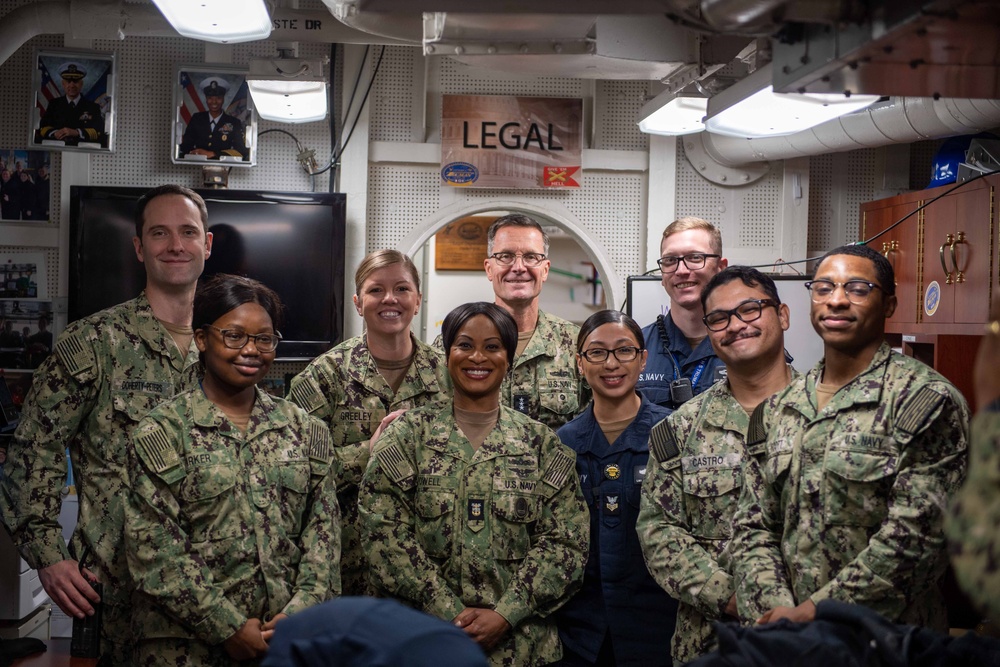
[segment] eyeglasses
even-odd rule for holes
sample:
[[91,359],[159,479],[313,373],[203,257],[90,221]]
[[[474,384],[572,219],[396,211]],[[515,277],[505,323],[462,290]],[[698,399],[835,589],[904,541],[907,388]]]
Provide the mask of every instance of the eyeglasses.
[[729,327],[733,314],[746,324],[761,318],[763,308],[773,306],[777,308],[778,304],[770,299],[752,299],[740,303],[736,308],[729,310],[716,310],[709,313],[702,320],[710,331],[722,331]]
[[583,358],[592,363],[603,363],[608,359],[609,355],[613,355],[619,362],[629,362],[635,360],[642,349],[634,346],[624,346],[612,350],[601,348],[592,348],[580,353]]
[[842,283],[837,283],[825,280],[816,280],[805,283],[805,287],[810,291],[813,303],[823,303],[829,300],[837,287],[843,287],[848,300],[852,303],[858,305],[866,303],[873,289],[883,289],[878,285],[867,281],[853,280]]
[[220,332],[225,347],[232,349],[242,349],[250,339],[254,339],[254,344],[258,351],[265,352],[273,352],[282,338],[280,333],[270,334],[266,333],[258,334],[249,334],[243,331],[232,329],[222,329],[212,325],[205,325],[206,327],[214,329]]
[[666,274],[676,272],[679,267],[679,263],[682,261],[689,270],[696,270],[704,267],[708,258],[718,258],[722,256],[718,254],[700,253],[690,253],[682,256],[665,256],[656,260],[662,273]]
[[508,266],[513,264],[519,257],[526,267],[536,267],[546,259],[546,255],[541,253],[522,253],[500,252],[491,254],[490,257],[502,265]]

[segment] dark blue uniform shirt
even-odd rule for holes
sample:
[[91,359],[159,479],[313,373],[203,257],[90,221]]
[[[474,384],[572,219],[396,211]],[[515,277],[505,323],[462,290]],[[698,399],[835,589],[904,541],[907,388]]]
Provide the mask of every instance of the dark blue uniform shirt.
[[675,409],[681,406],[672,403],[669,383],[683,376],[691,380],[693,395],[698,395],[724,376],[725,366],[715,353],[707,336],[693,351],[684,334],[674,323],[669,314],[657,317],[657,321],[643,328],[645,346],[649,353],[645,369],[640,375],[637,388],[642,395],[658,405]]
[[585,658],[595,659],[606,636],[610,633],[617,665],[671,666],[670,643],[675,626],[677,603],[660,588],[647,571],[636,530],[641,488],[648,459],[648,442],[651,428],[672,412],[643,398],[637,417],[610,446],[594,416],[592,403],[580,415],[558,430],[559,439],[577,453],[576,467],[580,477],[582,490],[589,505],[591,522],[591,546],[582,589],[556,614],[560,638],[571,651]]

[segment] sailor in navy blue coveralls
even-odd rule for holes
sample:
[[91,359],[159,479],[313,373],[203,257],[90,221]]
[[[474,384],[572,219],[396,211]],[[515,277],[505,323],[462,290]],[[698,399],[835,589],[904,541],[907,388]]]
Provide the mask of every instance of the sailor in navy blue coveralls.
[[675,409],[680,406],[671,400],[670,383],[682,377],[691,379],[692,395],[698,395],[724,377],[725,365],[715,354],[707,335],[693,351],[684,334],[674,323],[669,314],[658,316],[657,321],[643,328],[644,342],[648,355],[644,371],[640,374],[637,389],[642,395],[658,405]]
[[[668,596],[647,572],[635,527],[639,509],[641,486],[648,458],[648,442],[651,428],[672,412],[643,398],[636,418],[610,446],[594,415],[592,403],[576,418],[558,430],[559,439],[577,453],[576,465],[584,495],[589,505],[591,521],[591,546],[582,589],[556,613],[559,634],[566,650],[563,665],[604,664],[610,648],[617,666],[632,665],[646,667],[671,665],[670,644],[676,618],[677,602]],[[601,663],[596,662],[604,647]]]

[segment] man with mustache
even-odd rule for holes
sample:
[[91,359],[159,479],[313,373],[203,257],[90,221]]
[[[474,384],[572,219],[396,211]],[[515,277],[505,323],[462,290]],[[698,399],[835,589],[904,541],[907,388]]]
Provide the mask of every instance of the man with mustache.
[[646,367],[638,382],[638,390],[651,401],[665,407],[676,409],[688,399],[704,391],[724,376],[725,368],[707,339],[708,332],[702,320],[705,314],[701,300],[701,292],[710,279],[727,266],[727,260],[722,257],[722,244],[720,231],[708,221],[693,217],[683,217],[670,224],[664,231],[660,246],[660,257],[657,261],[661,272],[663,286],[670,299],[670,311],[643,329],[645,345],[649,353]]
[[815,619],[817,602],[830,599],[867,606],[893,622],[925,626],[944,632],[947,627],[946,609],[938,584],[947,562],[943,524],[945,506],[965,477],[969,413],[965,400],[951,383],[923,363],[893,351],[883,339],[886,322],[897,306],[893,268],[884,256],[861,244],[833,249],[818,262],[813,280],[806,284],[811,293],[811,322],[824,341],[824,359],[777,397],[760,461],[761,486],[745,485],[739,503],[731,551],[739,612],[742,620],[766,623],[785,618],[802,623]]
[[713,276],[699,298],[706,314],[703,319],[712,347],[728,371],[726,379],[711,386],[654,427],[650,439],[650,456],[643,481],[641,507],[637,527],[648,569],[656,581],[680,603],[671,651],[675,664],[686,663],[716,648],[710,621],[736,618],[735,588],[725,551],[732,533],[732,517],[743,484],[758,485],[760,478],[754,455],[761,448],[750,443],[761,439],[760,419],[750,418],[760,406],[762,412],[797,374],[786,362],[783,336],[789,325],[789,306],[781,303],[774,281],[751,267],[731,266]]

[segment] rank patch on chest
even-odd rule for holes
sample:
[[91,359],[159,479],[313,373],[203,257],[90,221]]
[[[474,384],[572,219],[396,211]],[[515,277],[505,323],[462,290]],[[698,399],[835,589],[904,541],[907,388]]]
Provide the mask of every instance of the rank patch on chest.
[[612,516],[616,516],[620,514],[620,501],[619,503],[620,495],[605,495],[605,506],[606,514]]
[[483,521],[484,505],[484,500],[480,499],[468,499],[468,521]]
[[621,467],[617,464],[609,464],[604,467],[604,475],[606,479],[612,480],[616,480],[620,478],[621,474]]
[[530,414],[530,396],[526,394],[518,394],[513,396],[512,401],[512,408],[522,413],[526,414]]

